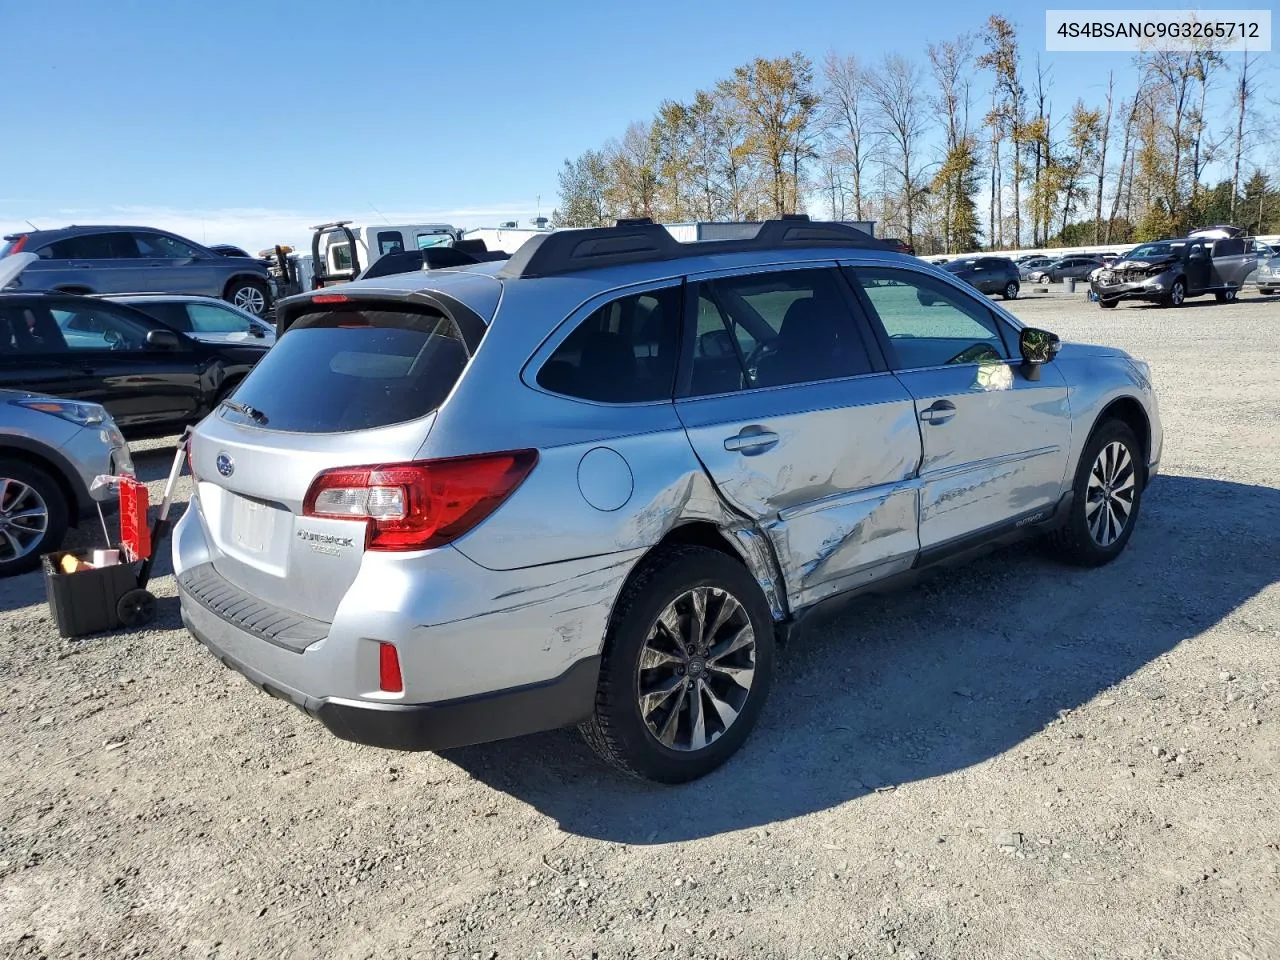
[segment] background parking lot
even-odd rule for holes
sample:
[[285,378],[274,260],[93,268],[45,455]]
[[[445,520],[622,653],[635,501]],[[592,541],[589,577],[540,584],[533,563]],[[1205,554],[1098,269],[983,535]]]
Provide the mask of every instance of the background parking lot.
[[[0,956],[369,957],[1129,957],[1258,958],[1280,956],[1280,666],[1280,387],[1277,382],[1280,299],[1248,294],[1234,305],[1195,300],[1178,310],[1126,305],[1107,312],[1059,289],[1008,304],[1025,321],[1073,339],[1117,345],[1151,362],[1167,434],[1161,477],[1150,487],[1131,547],[1110,567],[1085,571],[1053,564],[1028,545],[944,571],[916,590],[866,601],[818,625],[785,650],[765,718],[740,755],[704,780],[676,789],[621,779],[601,766],[571,731],[437,754],[394,754],[342,743],[288,704],[262,695],[203,651],[180,628],[172,576],[155,581],[162,614],[155,629],[62,642],[48,617],[38,574],[0,582]],[[173,441],[135,445],[135,456],[157,499]]]

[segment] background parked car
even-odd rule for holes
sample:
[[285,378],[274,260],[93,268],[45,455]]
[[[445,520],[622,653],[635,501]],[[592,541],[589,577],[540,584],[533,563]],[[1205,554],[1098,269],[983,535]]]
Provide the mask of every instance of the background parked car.
[[17,283],[21,290],[54,291],[80,294],[107,294],[148,292],[202,295],[224,299],[259,317],[267,314],[272,297],[267,268],[258,259],[222,255],[177,235],[145,227],[109,226],[74,226],[63,229],[34,231],[7,236],[0,258],[22,252],[34,253],[39,259],[25,270]]
[[1105,263],[1100,257],[1088,256],[1069,256],[1054,261],[1031,272],[1028,278],[1033,282],[1059,282],[1066,279],[1079,279],[1087,277],[1089,273]]
[[1246,253],[1252,253],[1256,258],[1256,269],[1245,282],[1253,281],[1262,295],[1273,295],[1280,287],[1280,261],[1277,257],[1278,251],[1266,243],[1253,238],[1245,239]]
[[242,344],[212,344],[193,339],[131,307],[94,298],[63,294],[37,294],[0,292],[0,388],[23,389],[104,405],[128,438],[172,434],[207,415],[268,351],[263,341],[247,341]]
[[158,294],[110,296],[101,299],[124,304],[146,313],[170,327],[195,339],[210,343],[258,343],[267,347],[275,343],[275,328],[268,323],[234,306],[215,298]]
[[1234,301],[1246,280],[1255,270],[1257,258],[1255,253],[1246,251],[1244,240],[1237,236],[1214,238],[1205,230],[1199,236],[1141,244],[1092,280],[1091,287],[1102,308],[1112,308],[1122,299],[1154,301],[1173,307],[1181,306],[1185,299],[1213,293],[1218,302]]
[[19,391],[0,390],[0,578],[35,569],[42,554],[59,549],[68,527],[96,513],[90,487],[96,475],[134,472],[129,447],[108,412],[98,404],[71,401]]
[[1029,280],[1032,273],[1036,272],[1042,268],[1054,262],[1053,258],[1042,256],[1030,256],[1022,258],[1015,262],[1018,267],[1020,280]]
[[1020,289],[1018,268],[1013,261],[1003,257],[982,256],[960,258],[945,265],[943,269],[971,284],[983,293],[998,294],[1007,300],[1016,299]]

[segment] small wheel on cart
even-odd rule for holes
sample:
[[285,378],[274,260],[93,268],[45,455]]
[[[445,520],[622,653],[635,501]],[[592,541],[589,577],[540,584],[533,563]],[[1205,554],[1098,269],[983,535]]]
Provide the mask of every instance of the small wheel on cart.
[[129,591],[120,598],[117,605],[117,614],[122,625],[130,628],[140,626],[153,620],[157,612],[157,598],[147,590],[139,588]]

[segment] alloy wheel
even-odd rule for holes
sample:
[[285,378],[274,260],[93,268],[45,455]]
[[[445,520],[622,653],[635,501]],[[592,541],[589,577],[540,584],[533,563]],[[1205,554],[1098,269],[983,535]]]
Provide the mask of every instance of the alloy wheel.
[[45,536],[49,523],[49,509],[42,496],[34,487],[12,478],[0,478],[0,562],[10,562],[27,556],[39,547]]
[[1180,306],[1183,302],[1185,298],[1185,291],[1181,282],[1175,282],[1170,294],[1170,300],[1174,306]]
[[1086,521],[1091,537],[1098,546],[1109,547],[1125,532],[1132,515],[1136,490],[1136,473],[1132,456],[1126,445],[1119,441],[1113,441],[1103,446],[1090,471],[1086,496],[1085,513]]
[[232,300],[234,305],[256,316],[261,316],[265,308],[265,297],[261,290],[252,286],[243,286],[235,291]]
[[725,589],[707,586],[691,589],[673,600],[656,619],[642,648],[637,667],[637,690],[640,712],[651,735],[669,749],[686,752],[700,750],[714,742],[732,726],[745,705],[751,689],[756,667],[756,638],[746,608]]

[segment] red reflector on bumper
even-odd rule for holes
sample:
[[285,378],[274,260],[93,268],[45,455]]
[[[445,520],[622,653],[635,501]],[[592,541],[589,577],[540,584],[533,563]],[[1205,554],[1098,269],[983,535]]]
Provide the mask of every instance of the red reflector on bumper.
[[403,692],[403,683],[397,650],[392,644],[379,643],[379,674],[380,688],[383,692],[398,693]]

